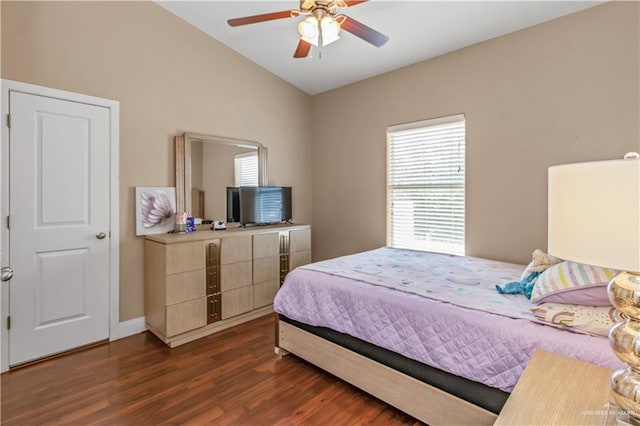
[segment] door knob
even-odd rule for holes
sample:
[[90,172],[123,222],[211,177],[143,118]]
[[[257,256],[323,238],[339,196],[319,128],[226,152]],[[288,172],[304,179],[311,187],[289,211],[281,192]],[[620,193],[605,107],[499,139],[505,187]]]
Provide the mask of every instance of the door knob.
[[106,234],[104,232],[100,232],[96,234],[96,238],[102,240],[100,239],[104,239],[106,236]]
[[0,281],[4,281],[2,282],[8,281],[12,278],[14,273],[12,269],[9,267],[4,267],[0,268]]

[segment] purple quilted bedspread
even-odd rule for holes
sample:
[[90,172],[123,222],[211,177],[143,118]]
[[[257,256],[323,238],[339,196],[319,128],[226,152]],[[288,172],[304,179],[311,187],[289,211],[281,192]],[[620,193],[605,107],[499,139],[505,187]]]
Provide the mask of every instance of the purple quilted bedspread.
[[[612,353],[606,338],[574,333],[535,323],[529,320],[464,307],[431,298],[320,271],[298,268],[290,273],[275,299],[273,308],[284,316],[310,325],[326,327],[353,336],[453,374],[509,392],[513,389],[526,364],[536,349],[542,349],[610,368],[618,368],[622,365]],[[531,302],[522,296],[522,309],[529,310]],[[511,275],[514,265],[506,264]],[[499,261],[495,265],[506,265]]]

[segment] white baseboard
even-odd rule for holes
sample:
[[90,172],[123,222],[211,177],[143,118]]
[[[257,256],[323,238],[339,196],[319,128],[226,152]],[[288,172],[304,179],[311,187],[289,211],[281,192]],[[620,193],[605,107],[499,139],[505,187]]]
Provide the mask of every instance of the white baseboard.
[[146,325],[145,316],[140,317],[125,321],[119,323],[119,328],[116,334],[111,336],[110,339],[111,341],[127,337],[147,330]]

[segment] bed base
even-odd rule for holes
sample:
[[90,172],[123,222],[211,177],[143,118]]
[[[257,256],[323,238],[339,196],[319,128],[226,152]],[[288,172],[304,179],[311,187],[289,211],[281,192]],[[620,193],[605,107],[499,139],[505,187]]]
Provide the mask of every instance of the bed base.
[[395,370],[386,366],[278,319],[276,330],[276,353],[280,355],[291,353],[309,362],[408,414],[419,420],[431,425],[446,424],[461,424],[492,425],[498,417],[494,413]]

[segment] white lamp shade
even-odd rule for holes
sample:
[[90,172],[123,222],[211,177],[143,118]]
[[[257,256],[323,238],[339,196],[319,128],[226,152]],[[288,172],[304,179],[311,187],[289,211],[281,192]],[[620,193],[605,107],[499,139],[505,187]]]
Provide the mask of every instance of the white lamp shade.
[[339,35],[333,34],[325,36],[323,32],[323,45],[326,46],[340,39]]
[[340,32],[341,26],[333,17],[329,16],[325,16],[321,21],[321,25],[323,33],[323,37],[336,38]]
[[555,166],[549,168],[548,197],[548,252],[562,259],[631,272],[640,272],[640,160],[613,160]]
[[331,16],[325,16],[321,21],[322,32],[323,38],[323,44],[326,46],[336,41],[340,38],[339,33],[341,28],[339,23]]
[[313,39],[318,37],[318,22],[316,18],[312,17],[309,17],[302,21],[298,25],[298,30],[301,38],[306,39]]

